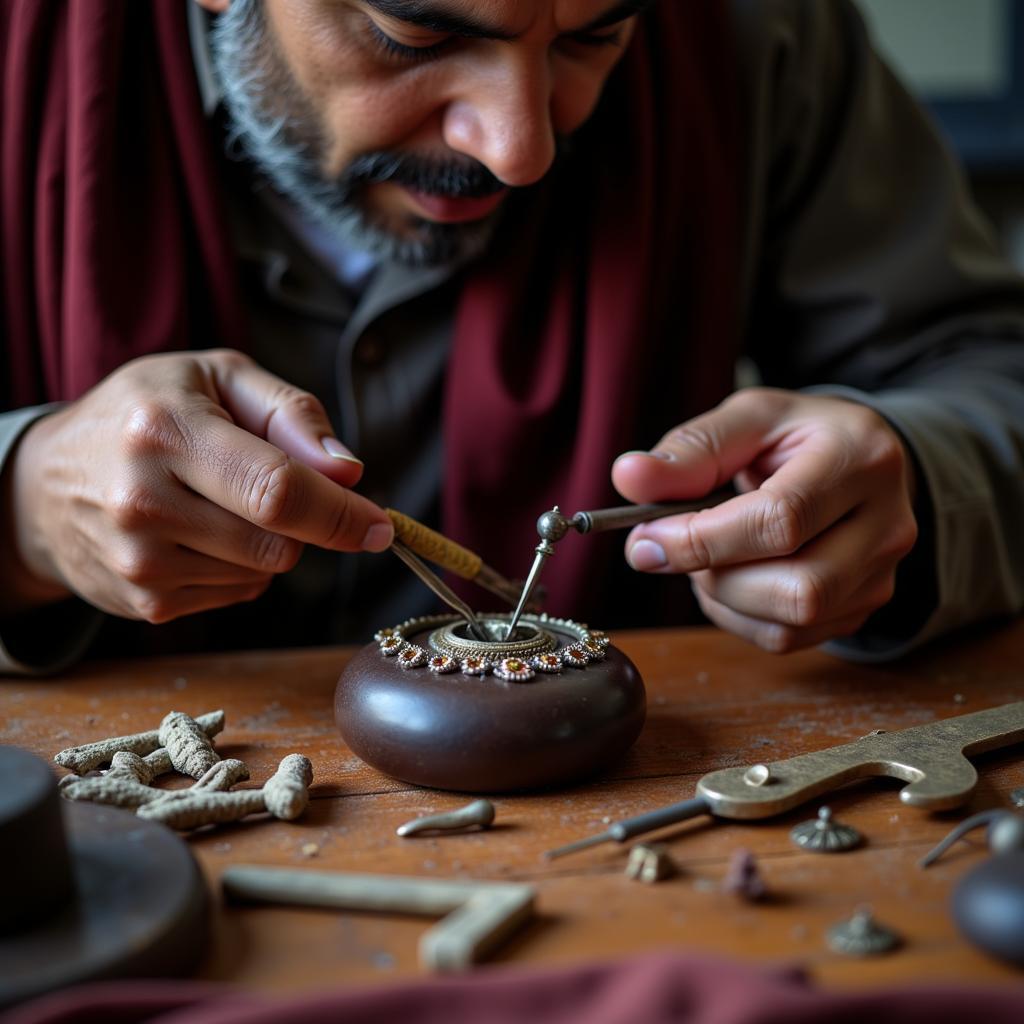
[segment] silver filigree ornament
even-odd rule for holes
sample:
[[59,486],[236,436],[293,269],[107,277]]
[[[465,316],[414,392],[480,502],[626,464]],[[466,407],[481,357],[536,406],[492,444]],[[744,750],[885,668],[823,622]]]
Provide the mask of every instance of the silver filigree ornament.
[[504,658],[493,669],[493,674],[504,681],[513,682],[526,682],[534,678],[535,673],[532,667],[523,658]]
[[858,846],[862,840],[860,832],[851,826],[833,821],[830,807],[824,806],[819,809],[818,817],[798,824],[790,832],[791,839],[798,847],[815,852],[842,852]]
[[826,939],[828,946],[832,951],[843,955],[860,957],[878,955],[888,952],[896,948],[901,942],[900,936],[892,930],[878,923],[874,918],[870,908],[864,907],[857,909],[851,918],[835,925],[827,931]]
[[584,668],[589,664],[589,660],[586,655],[574,645],[564,649],[560,653],[562,657],[564,664],[577,668]]
[[[503,631],[506,615],[483,618],[482,625],[494,639],[485,642],[463,634],[465,624],[447,615],[416,617],[374,633],[380,652],[387,657],[394,657],[403,670],[426,666],[432,672],[443,675],[460,669],[466,675],[482,677],[492,673],[503,681],[519,682],[531,680],[536,673],[558,674],[567,664],[580,669],[605,658],[610,639],[602,630],[590,630],[586,624],[543,614],[525,617],[513,638],[506,638]],[[405,637],[429,631],[428,649],[411,643]],[[572,634],[574,640],[561,648],[552,629]]]
[[531,664],[536,671],[551,674],[561,673],[563,665],[561,656],[553,651],[535,656],[532,660]]
[[454,672],[459,668],[459,663],[449,655],[439,654],[431,657],[427,663],[428,670],[436,674],[446,674]]
[[381,653],[390,657],[398,654],[405,645],[405,641],[399,634],[395,634],[387,636],[380,640],[379,645]]
[[397,657],[397,662],[402,669],[412,669],[421,667],[427,663],[429,656],[427,651],[417,645],[411,644],[407,644],[399,653]]

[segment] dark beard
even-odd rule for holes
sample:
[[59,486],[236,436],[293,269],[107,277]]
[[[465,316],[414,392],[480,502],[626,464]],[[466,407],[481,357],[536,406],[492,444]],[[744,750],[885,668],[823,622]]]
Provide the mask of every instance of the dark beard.
[[372,214],[361,200],[366,187],[388,181],[432,194],[456,197],[484,197],[504,187],[481,163],[470,159],[440,160],[404,153],[372,152],[355,158],[336,179],[326,178],[321,171],[326,145],[318,117],[289,70],[266,21],[260,0],[233,0],[226,12],[215,18],[210,39],[215,70],[221,87],[228,121],[228,152],[249,160],[282,196],[294,203],[311,219],[350,245],[415,267],[469,260],[483,253],[493,233],[496,216],[469,224],[440,224],[410,216],[400,231]]

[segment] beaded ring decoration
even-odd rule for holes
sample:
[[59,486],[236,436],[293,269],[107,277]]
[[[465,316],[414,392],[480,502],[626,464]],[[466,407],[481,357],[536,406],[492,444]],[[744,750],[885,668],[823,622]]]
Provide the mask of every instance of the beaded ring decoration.
[[[473,638],[460,620],[451,616],[429,616],[410,619],[396,626],[379,630],[375,635],[381,654],[395,659],[401,668],[410,670],[426,666],[432,674],[445,675],[461,671],[462,675],[483,677],[489,674],[505,682],[524,682],[533,679],[537,673],[558,674],[567,666],[581,668],[603,659],[610,641],[606,633],[570,619],[557,618],[546,615],[524,616],[513,638],[505,640],[508,614],[483,617],[480,621],[494,639],[487,642]],[[431,630],[428,642],[429,649],[410,643],[405,637]],[[568,633],[575,639],[561,648],[555,634],[548,626],[556,628],[558,633]]]
[[513,682],[523,682],[528,681],[534,677],[535,673],[528,663],[518,658],[504,658],[493,670],[494,675],[503,680]]

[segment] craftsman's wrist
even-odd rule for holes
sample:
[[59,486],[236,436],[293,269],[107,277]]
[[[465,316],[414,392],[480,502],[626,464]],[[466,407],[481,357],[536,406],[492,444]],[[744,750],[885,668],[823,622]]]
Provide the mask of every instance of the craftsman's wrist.
[[25,430],[15,442],[0,470],[0,579],[4,580],[0,593],[0,614],[6,615],[26,611],[67,599],[72,594],[57,577],[48,548],[39,529],[40,517],[36,505],[40,489],[29,479],[33,465],[39,465],[35,442],[40,432],[46,430],[48,417],[42,417]]

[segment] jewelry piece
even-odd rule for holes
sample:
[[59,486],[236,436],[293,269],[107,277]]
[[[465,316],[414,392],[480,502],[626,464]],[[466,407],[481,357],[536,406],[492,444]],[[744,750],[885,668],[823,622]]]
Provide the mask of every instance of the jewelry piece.
[[453,658],[447,655],[435,655],[428,660],[427,666],[430,671],[436,674],[447,674],[453,672],[459,667],[459,663]]
[[601,661],[605,656],[605,646],[596,640],[587,637],[579,641],[576,646],[586,657],[588,661],[592,662]]
[[534,678],[535,672],[526,661],[519,658],[504,658],[493,670],[494,675],[506,681],[515,682],[524,682]]
[[[490,672],[503,681],[522,682],[534,678],[535,673],[558,674],[566,664],[579,668],[603,659],[610,641],[605,633],[573,620],[550,617],[546,614],[523,616],[511,639],[504,640],[508,614],[494,614],[478,620],[481,627],[491,639],[483,642],[471,634],[466,622],[450,615],[438,615],[412,618],[392,627],[379,630],[375,635],[382,655],[395,658],[402,669],[413,669],[426,665],[431,672],[444,675],[460,668],[464,674],[482,677]],[[428,632],[428,649],[407,642],[406,637]],[[566,643],[564,633],[569,633],[572,639]]]
[[850,919],[839,923],[831,928],[826,935],[829,948],[838,953],[851,956],[869,956],[888,952],[900,944],[900,938],[894,931],[877,923],[874,919],[870,908],[864,907],[858,909]]
[[802,848],[817,852],[841,852],[857,846],[863,840],[861,835],[854,827],[833,821],[830,807],[824,806],[819,809],[817,818],[800,823],[792,829],[790,835],[793,842]]
[[567,648],[560,652],[564,663],[579,668],[583,668],[589,663],[586,654],[581,651],[574,645]]
[[397,661],[401,668],[406,669],[410,669],[417,668],[427,663],[428,655],[425,650],[417,645],[407,644],[398,655]]
[[397,633],[386,637],[380,641],[380,651],[386,656],[392,656],[398,653],[405,645],[405,640]]
[[559,654],[552,652],[548,652],[534,657],[531,663],[534,669],[546,673],[559,673],[562,669],[562,659]]

